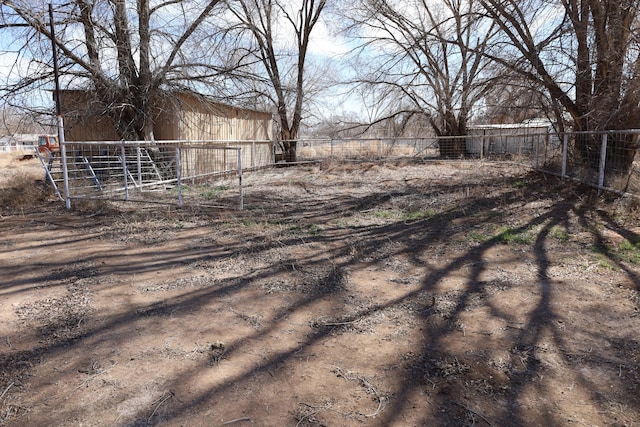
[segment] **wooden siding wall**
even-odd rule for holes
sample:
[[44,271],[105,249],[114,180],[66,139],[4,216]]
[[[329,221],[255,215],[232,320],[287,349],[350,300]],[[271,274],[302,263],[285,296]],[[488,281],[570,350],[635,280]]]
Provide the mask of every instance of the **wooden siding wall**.
[[65,141],[115,141],[119,140],[118,134],[115,130],[113,123],[108,117],[92,117],[84,119],[75,120],[65,117]]
[[[206,148],[195,148],[198,146],[190,146],[181,150],[181,174],[185,177],[196,177],[210,174],[237,170],[238,165],[237,156],[237,151],[231,150],[214,150]],[[216,146],[234,148],[241,148],[242,164],[242,169],[258,168],[273,165],[272,144],[267,141],[259,141],[257,142],[245,142],[221,144],[210,144]]]
[[61,98],[61,106],[64,118],[64,132],[66,141],[108,141],[119,140],[113,121],[107,116],[97,114],[98,106],[92,103],[88,94],[83,91],[63,91]]
[[204,104],[196,100],[182,97],[180,113],[175,115],[180,117],[180,140],[193,141],[224,141],[271,140],[272,120],[272,114],[250,110],[245,110],[221,104]]
[[168,110],[165,110],[160,114],[158,119],[154,124],[153,130],[155,139],[158,140],[173,141],[181,139],[180,132],[180,118],[177,112],[173,108]]
[[[160,141],[234,141],[271,140],[273,124],[271,113],[242,109],[226,105],[209,102],[188,94],[179,94],[176,101],[164,106],[165,110],[159,113],[158,118],[154,124],[154,138]],[[64,91],[61,99],[65,124],[65,139],[69,141],[116,141],[120,139],[110,118],[103,115],[98,115],[99,107],[92,104],[90,95],[82,91]]]

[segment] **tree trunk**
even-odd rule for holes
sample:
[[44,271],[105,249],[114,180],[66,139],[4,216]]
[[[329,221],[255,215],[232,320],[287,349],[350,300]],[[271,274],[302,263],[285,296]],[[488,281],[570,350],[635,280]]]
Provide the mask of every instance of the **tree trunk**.
[[450,108],[445,115],[443,129],[438,128],[432,120],[434,129],[439,137],[440,156],[447,159],[465,158],[467,154],[466,147],[466,116],[463,111],[457,118]]
[[297,141],[293,140],[288,140],[290,141],[285,141],[283,142],[284,148],[284,158],[287,163],[293,163],[297,161]]
[[282,147],[284,152],[284,161],[288,163],[293,163],[297,161],[297,132],[290,129],[282,128],[280,134],[282,143]]

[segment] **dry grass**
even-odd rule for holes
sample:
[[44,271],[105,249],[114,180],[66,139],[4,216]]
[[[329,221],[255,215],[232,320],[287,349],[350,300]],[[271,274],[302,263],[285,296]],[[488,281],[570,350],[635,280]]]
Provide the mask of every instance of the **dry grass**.
[[[246,210],[223,212],[192,206],[73,200],[71,213],[58,206],[43,215],[20,215],[0,223],[6,249],[0,261],[7,281],[0,318],[3,352],[0,356],[0,425],[232,425],[246,422],[264,426],[513,425],[611,425],[636,425],[640,419],[638,387],[640,343],[631,332],[638,328],[638,216],[633,207],[601,201],[561,181],[489,162],[335,163],[247,173]],[[61,267],[50,269],[39,259],[43,246],[56,244],[48,261]],[[59,216],[51,228],[32,225],[52,213]]]
[[4,211],[28,210],[38,206],[47,201],[51,193],[50,189],[41,181],[34,180],[33,176],[30,174],[19,172],[14,174],[8,186],[4,188],[0,188],[0,205]]
[[[18,151],[10,153],[0,153],[0,212],[5,213],[25,212],[35,210],[54,199],[54,191],[50,184],[45,180],[43,168],[38,159],[22,160],[24,152]],[[91,216],[105,213],[110,209],[107,201],[94,199],[75,199],[72,204],[72,210]]]
[[13,211],[27,210],[39,205],[48,198],[49,191],[43,184],[42,180],[44,173],[38,161],[33,159],[21,161],[23,152],[13,152],[11,153],[0,153],[0,211],[6,212]]

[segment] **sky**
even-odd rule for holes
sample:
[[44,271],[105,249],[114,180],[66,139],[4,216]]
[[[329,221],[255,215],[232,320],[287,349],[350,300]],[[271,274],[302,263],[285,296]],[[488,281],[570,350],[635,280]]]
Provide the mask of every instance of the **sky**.
[[[326,19],[320,19],[314,28],[312,34],[309,53],[311,61],[323,64],[330,67],[330,74],[335,75],[344,72],[344,66],[345,57],[351,49],[351,44],[346,38],[331,30],[336,27]],[[0,84],[5,84],[8,78],[25,73],[29,65],[28,59],[24,58],[16,63],[18,44],[12,42],[14,36],[4,30],[0,30]],[[347,111],[357,109],[358,102],[341,95],[342,89],[335,87],[326,94],[326,99],[319,103],[320,114],[332,115],[338,111]],[[50,93],[45,95],[35,94],[36,103],[52,103]],[[293,39],[292,34],[283,34],[278,38],[287,42]],[[279,28],[286,29],[286,25],[280,25]]]

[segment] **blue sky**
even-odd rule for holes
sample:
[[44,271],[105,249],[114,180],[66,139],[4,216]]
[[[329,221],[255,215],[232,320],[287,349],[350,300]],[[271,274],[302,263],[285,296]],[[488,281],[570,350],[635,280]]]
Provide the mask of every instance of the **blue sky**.
[[[345,57],[351,49],[350,43],[344,38],[332,33],[327,23],[321,20],[314,29],[310,46],[310,58],[315,62],[330,67],[330,73],[342,73]],[[12,42],[15,38],[10,32],[0,31],[0,84],[4,84],[7,78],[15,77],[27,69],[28,62],[25,57],[20,64],[16,64],[17,50],[24,41]],[[353,101],[332,103],[332,101],[342,97],[338,96],[339,89],[328,94],[327,102],[322,104],[328,104],[326,113],[330,114],[342,110],[350,110],[349,104]],[[50,95],[46,94],[39,102],[50,102]],[[291,40],[292,38],[284,36],[280,40]],[[37,99],[43,97],[36,94]]]

